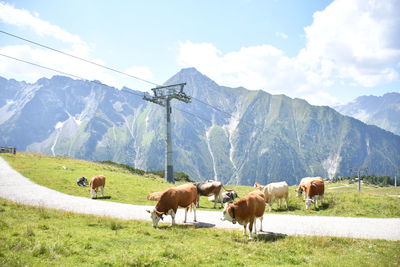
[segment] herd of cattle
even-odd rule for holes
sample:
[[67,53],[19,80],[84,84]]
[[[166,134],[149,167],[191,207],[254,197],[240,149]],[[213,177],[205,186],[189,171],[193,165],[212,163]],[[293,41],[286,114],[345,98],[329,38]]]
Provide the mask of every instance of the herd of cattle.
[[[268,203],[270,212],[275,200],[279,200],[279,207],[282,208],[282,201],[285,200],[287,210],[289,206],[288,205],[289,188],[287,182],[281,182],[271,183],[265,186],[258,184],[253,185],[256,189],[233,203],[234,199],[239,197],[234,190],[228,190],[224,188],[221,182],[211,181],[185,184],[164,190],[166,191],[150,193],[147,197],[148,200],[154,200],[158,202],[153,210],[147,210],[151,216],[153,227],[157,227],[159,222],[166,215],[172,216],[172,225],[175,225],[175,217],[178,207],[185,208],[185,212],[184,223],[186,223],[188,210],[192,209],[194,214],[194,222],[196,222],[196,207],[199,208],[200,196],[208,196],[209,201],[213,201],[215,209],[217,203],[221,203],[221,208],[224,207],[222,220],[230,221],[235,224],[237,222],[244,227],[244,235],[247,235],[247,225],[249,229],[249,238],[252,239],[253,227],[256,234],[256,219],[260,219],[261,227],[260,231],[262,231],[262,222],[266,204]],[[299,197],[304,191],[304,199],[307,210],[313,202],[316,209],[318,206],[318,201],[323,201],[324,191],[324,180],[320,177],[307,177],[302,179],[296,191]],[[95,176],[89,182],[92,199],[97,197],[97,192],[100,188],[102,196],[104,196],[105,176]],[[87,186],[88,184],[86,177],[77,178],[77,184],[80,186]],[[222,192],[223,188],[227,192]]]

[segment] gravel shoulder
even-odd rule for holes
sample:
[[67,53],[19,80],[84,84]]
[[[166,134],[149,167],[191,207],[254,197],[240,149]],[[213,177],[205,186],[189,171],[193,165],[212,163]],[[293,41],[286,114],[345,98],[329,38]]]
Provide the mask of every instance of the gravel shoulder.
[[[150,217],[146,210],[154,207],[150,206],[135,205],[90,199],[91,198],[72,196],[38,185],[11,168],[7,162],[0,156],[0,198],[7,199],[22,204],[62,210],[71,212],[124,219],[131,220],[143,220],[150,221]],[[387,219],[373,218],[335,217],[325,216],[308,216],[264,214],[263,229],[266,234],[277,235],[294,235],[327,236],[393,240],[400,240],[400,218]],[[228,229],[244,229],[240,225],[220,220],[222,215],[221,210],[217,211],[208,211],[198,210],[197,215],[198,223],[194,223],[197,227],[208,227]],[[184,212],[181,208],[177,213],[176,219],[177,223],[182,223],[184,218]],[[188,213],[188,223],[193,224],[193,213]],[[171,218],[167,215],[164,222],[171,223]],[[257,219],[257,229],[261,228]]]

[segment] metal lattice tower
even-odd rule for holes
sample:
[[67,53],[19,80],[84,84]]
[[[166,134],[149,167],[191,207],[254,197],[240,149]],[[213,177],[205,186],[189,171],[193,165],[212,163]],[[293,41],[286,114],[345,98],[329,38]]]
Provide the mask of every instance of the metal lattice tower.
[[152,89],[154,96],[144,96],[143,99],[165,107],[166,111],[166,116],[165,114],[166,122],[166,139],[165,162],[165,181],[171,183],[175,183],[173,175],[172,145],[171,134],[171,115],[172,111],[170,103],[171,99],[177,99],[186,103],[191,102],[191,97],[187,95],[183,92],[183,88],[187,83],[177,84],[164,86],[160,86]]

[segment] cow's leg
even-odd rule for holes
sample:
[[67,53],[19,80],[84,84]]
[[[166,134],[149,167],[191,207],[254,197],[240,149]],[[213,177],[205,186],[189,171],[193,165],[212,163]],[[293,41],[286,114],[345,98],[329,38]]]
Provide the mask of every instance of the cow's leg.
[[194,203],[193,206],[194,218],[194,222],[197,222],[196,215],[196,206]]
[[200,196],[198,193],[196,203],[197,208],[199,208],[199,204]]
[[283,208],[282,207],[282,198],[279,198],[279,209]]
[[285,198],[286,204],[286,208],[288,211],[288,197]]
[[253,228],[253,224],[255,223],[254,219],[250,221],[249,226],[249,239],[252,240],[253,239],[252,232]]
[[214,209],[216,209],[217,196],[218,195],[214,194]]
[[247,228],[246,230],[247,226],[247,223],[244,223],[243,227],[244,227],[243,235],[246,236],[247,234]]
[[255,235],[257,232],[256,221],[258,220],[254,219],[254,224],[253,222],[254,230]]
[[104,186],[101,186],[101,194],[103,198],[104,196]]
[[186,209],[185,207],[185,212],[184,223],[186,223],[187,219],[187,214],[189,209],[189,205]]
[[259,216],[260,224],[260,232],[263,232],[262,226],[263,222],[263,216],[261,216],[260,218]]
[[91,194],[92,198],[96,198],[97,196],[95,189],[91,189]]
[[[169,212],[171,216],[172,220],[172,225],[175,225],[175,219],[176,213],[171,209]],[[186,215],[185,217],[185,223],[186,221]]]
[[272,202],[267,203],[269,204],[269,210],[271,213],[272,209]]

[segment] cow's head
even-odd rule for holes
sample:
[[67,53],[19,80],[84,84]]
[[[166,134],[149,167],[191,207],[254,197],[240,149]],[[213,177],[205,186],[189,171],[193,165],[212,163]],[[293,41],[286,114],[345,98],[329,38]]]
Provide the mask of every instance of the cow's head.
[[312,202],[312,199],[308,198],[305,200],[306,209],[309,209]]
[[[231,222],[235,224],[236,223],[236,219],[235,216],[231,216],[228,210],[229,210],[229,209],[232,204],[228,203],[225,203],[223,213],[223,218],[222,216],[221,220],[224,221],[226,220]],[[231,209],[231,211],[233,207],[232,205]]]
[[298,197],[302,195],[304,188],[301,186],[300,186],[296,189],[295,190],[295,191]]
[[163,217],[165,213],[164,212],[160,212],[155,209],[152,210],[154,211],[146,210],[149,214],[150,213],[154,229],[155,227],[156,229],[161,218],[162,221],[163,219]]

